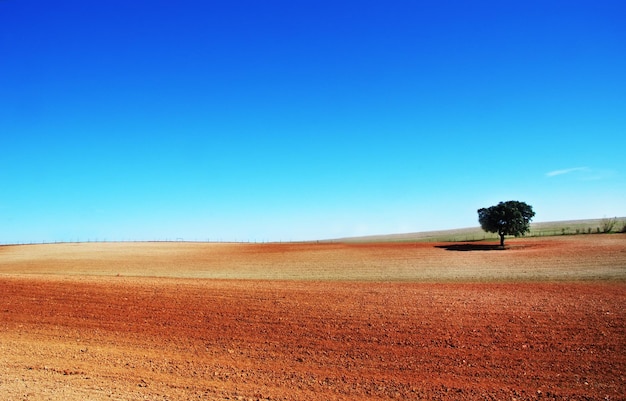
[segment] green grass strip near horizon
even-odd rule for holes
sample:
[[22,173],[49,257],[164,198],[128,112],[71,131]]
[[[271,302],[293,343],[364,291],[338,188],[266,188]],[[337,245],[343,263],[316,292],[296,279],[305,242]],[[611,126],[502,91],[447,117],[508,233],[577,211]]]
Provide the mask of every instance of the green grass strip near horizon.
[[[500,239],[497,234],[484,232],[480,227],[470,227],[457,229],[434,231],[411,233],[406,233],[343,238],[330,241],[351,242],[455,242],[478,241],[496,241]],[[524,237],[544,237],[566,235],[604,234],[604,226],[609,219],[588,219],[584,220],[578,220],[532,223],[530,231]],[[626,232],[626,217],[614,218],[615,222],[610,233]]]

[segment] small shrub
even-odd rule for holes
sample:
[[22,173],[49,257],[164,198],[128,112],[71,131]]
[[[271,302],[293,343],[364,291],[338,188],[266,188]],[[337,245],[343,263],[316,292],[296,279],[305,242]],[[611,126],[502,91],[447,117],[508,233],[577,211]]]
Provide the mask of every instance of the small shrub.
[[617,222],[617,218],[603,218],[601,221],[602,232],[604,233],[608,233],[612,231],[615,226]]

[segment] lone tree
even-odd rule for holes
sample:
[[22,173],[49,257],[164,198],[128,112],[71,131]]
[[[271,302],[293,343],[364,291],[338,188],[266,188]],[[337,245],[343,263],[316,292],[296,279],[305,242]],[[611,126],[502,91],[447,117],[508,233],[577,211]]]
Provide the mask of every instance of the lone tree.
[[504,248],[504,243],[505,235],[521,236],[530,230],[530,221],[536,215],[531,206],[521,201],[508,201],[506,202],[501,202],[497,205],[486,208],[482,208],[478,210],[478,219],[483,230],[487,232],[497,233],[500,237],[500,246]]

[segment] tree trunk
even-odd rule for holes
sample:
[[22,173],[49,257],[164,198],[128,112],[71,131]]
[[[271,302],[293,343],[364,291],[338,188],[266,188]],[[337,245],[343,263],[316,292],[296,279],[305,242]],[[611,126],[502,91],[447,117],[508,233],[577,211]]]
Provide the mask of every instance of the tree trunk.
[[504,248],[504,242],[505,236],[504,234],[500,234],[500,247]]

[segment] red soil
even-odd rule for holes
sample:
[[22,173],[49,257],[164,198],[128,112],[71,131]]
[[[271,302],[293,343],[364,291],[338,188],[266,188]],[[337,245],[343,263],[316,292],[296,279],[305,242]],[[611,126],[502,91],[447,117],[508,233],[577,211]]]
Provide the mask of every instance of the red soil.
[[204,279],[5,275],[0,277],[0,391],[3,400],[187,400],[191,399],[214,400],[475,400],[625,400],[626,391],[626,284],[622,281],[585,282],[415,283],[326,281],[208,280]]

